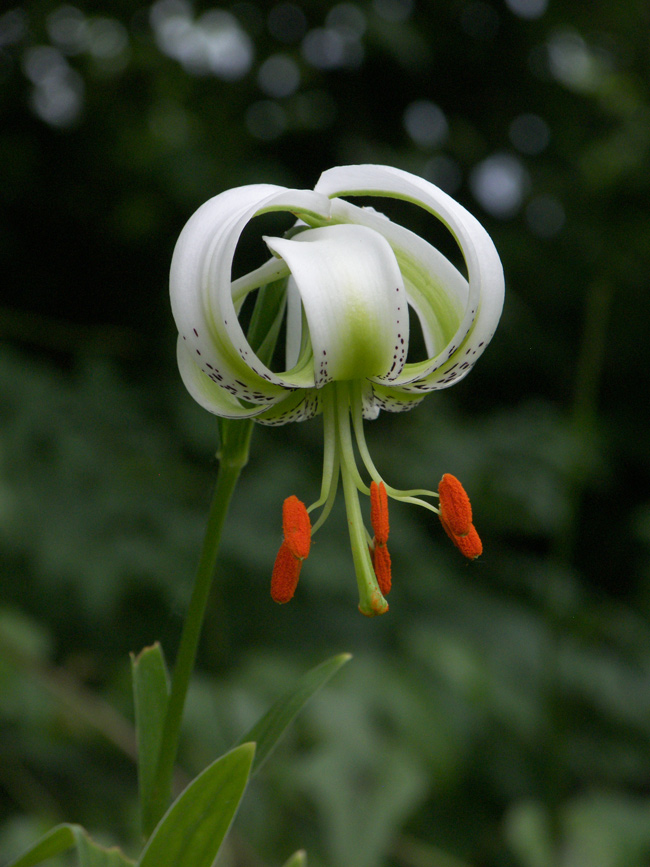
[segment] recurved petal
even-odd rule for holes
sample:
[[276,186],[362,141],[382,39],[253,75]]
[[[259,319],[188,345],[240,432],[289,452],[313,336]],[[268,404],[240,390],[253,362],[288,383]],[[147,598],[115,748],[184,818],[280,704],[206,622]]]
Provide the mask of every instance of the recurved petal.
[[214,372],[221,377],[220,385],[246,400],[253,394],[263,396],[252,398],[253,402],[263,403],[267,398],[275,400],[281,395],[283,387],[314,384],[303,376],[300,383],[276,374],[263,364],[250,347],[238,320],[232,293],[232,263],[238,241],[245,226],[254,216],[271,211],[288,211],[296,215],[311,214],[321,219],[328,216],[330,204],[325,196],[311,191],[290,190],[272,185],[250,185],[229,190],[211,199],[198,209],[182,230],[173,255],[170,276],[170,288],[172,311],[180,334],[186,344],[190,361],[209,378]]
[[[315,189],[332,197],[347,195],[369,195],[393,197],[412,202],[430,212],[445,224],[456,240],[466,263],[469,280],[467,284],[450,263],[429,253],[425,256],[423,247],[389,221],[384,221],[383,233],[395,250],[414,307],[422,319],[425,338],[429,330],[432,344],[437,343],[436,332],[447,337],[446,344],[428,362],[405,366],[394,385],[404,385],[409,392],[408,384],[417,381],[423,391],[444,387],[466,375],[493,335],[502,311],[504,292],[503,270],[493,242],[478,221],[465,209],[433,184],[401,170],[382,166],[364,165],[334,168],[323,173]],[[404,263],[423,263],[431,270],[432,281],[405,272]],[[333,201],[332,213],[350,219],[349,205]],[[461,302],[462,306],[455,331],[450,334],[449,327],[453,320],[453,306]],[[373,213],[360,208],[364,224]],[[440,287],[449,300],[440,304]]]
[[[258,416],[283,399],[286,395],[285,389],[278,388],[275,396],[254,394],[254,382],[239,381],[236,387],[224,382],[224,376],[215,368],[211,373],[205,373],[195,362],[192,349],[188,345],[183,335],[179,335],[177,343],[177,361],[181,377],[186,388],[195,401],[210,412],[224,418],[248,418]],[[246,406],[239,401],[237,394],[254,404]],[[249,399],[256,396],[255,402]]]
[[409,411],[418,405],[426,397],[426,392],[406,391],[404,387],[383,385],[376,383],[369,384],[370,388],[364,392],[364,399],[363,414],[366,419],[376,418],[380,410],[395,412]]
[[289,267],[305,311],[313,353],[315,384],[320,387],[333,380],[355,380],[372,377],[395,378],[403,367],[408,349],[408,306],[401,273],[390,245],[381,234],[365,226],[342,224],[303,231],[292,239],[266,238],[266,243],[273,252],[282,257]]
[[[274,397],[264,396],[254,391],[254,384],[241,381],[238,385],[239,393],[244,394],[244,403],[231,391],[231,387],[220,383],[217,374],[207,375],[194,363],[191,353],[182,337],[179,337],[177,345],[177,358],[180,375],[190,395],[203,407],[210,412],[224,418],[254,418],[259,422],[266,425],[280,425],[292,421],[301,421],[311,418],[320,411],[319,394],[316,389],[279,389]],[[255,402],[247,399],[254,398]]]
[[468,296],[468,282],[454,265],[438,250],[420,236],[392,221],[372,208],[358,207],[341,199],[333,199],[332,204],[332,220],[367,226],[385,237],[392,249],[403,277],[409,303],[420,318],[428,351],[433,360],[424,361],[417,365],[409,364],[408,369],[421,368],[424,373],[428,372],[434,359],[447,345],[456,332],[463,318]]

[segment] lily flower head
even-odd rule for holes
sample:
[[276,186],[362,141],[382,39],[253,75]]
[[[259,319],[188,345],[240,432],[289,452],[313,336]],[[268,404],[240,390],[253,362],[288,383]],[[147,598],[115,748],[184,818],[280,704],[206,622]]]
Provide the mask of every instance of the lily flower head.
[[[501,315],[504,295],[503,270],[496,250],[486,231],[470,213],[436,186],[405,171],[378,165],[337,167],[323,173],[314,190],[296,190],[258,183],[222,192],[202,205],[183,228],[173,255],[170,280],[172,309],[179,333],[177,356],[181,376],[191,395],[208,411],[227,419],[251,418],[272,426],[322,415],[324,432],[323,472],[320,496],[307,508],[294,496],[287,498],[283,512],[284,540],[273,571],[272,596],[281,603],[292,597],[310,539],[328,517],[341,479],[362,614],[371,615],[386,612],[391,573],[388,545],[388,499],[418,504],[439,515],[445,531],[464,555],[472,559],[481,553],[466,494],[454,476],[444,475],[438,491],[397,489],[384,481],[373,463],[364,438],[363,419],[375,419],[381,410],[399,412],[413,408],[430,392],[448,387],[464,379],[491,340]],[[372,209],[347,201],[356,196],[386,197],[413,203],[438,218],[455,238],[465,263],[467,278],[431,243]],[[253,217],[272,211],[287,211],[297,220],[287,236],[263,238],[271,254],[264,264],[237,280],[232,277],[233,257],[243,230]],[[276,314],[269,318],[268,334],[254,349],[238,317],[248,295],[262,287],[270,288]],[[427,350],[425,360],[409,361],[409,308],[419,321]],[[269,346],[274,344],[284,316],[286,329],[283,363],[271,366]],[[372,538],[364,523],[358,494],[370,495]],[[320,510],[313,527],[309,515]],[[366,474],[358,470],[356,452]]]

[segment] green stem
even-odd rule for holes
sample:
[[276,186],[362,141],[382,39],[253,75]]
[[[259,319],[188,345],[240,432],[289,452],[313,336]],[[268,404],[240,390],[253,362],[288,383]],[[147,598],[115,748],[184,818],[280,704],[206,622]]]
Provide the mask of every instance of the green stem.
[[145,835],[149,836],[169,805],[185,701],[195,661],[204,615],[210,592],[224,524],[231,499],[240,474],[248,459],[248,453],[253,423],[250,419],[234,422],[222,421],[220,425],[222,446],[219,454],[220,466],[216,485],[208,517],[205,536],[194,585],[183,627],[165,718],[150,810],[150,827],[144,829]]
[[[218,419],[221,447],[217,456],[220,464],[216,485],[208,516],[206,531],[194,585],[183,627],[165,717],[149,812],[148,826],[142,829],[148,838],[168,807],[171,797],[174,771],[186,698],[195,662],[206,607],[208,602],[224,525],[231,499],[241,472],[247,463],[253,426],[253,419]],[[286,279],[280,279],[260,288],[248,331],[248,341],[263,364],[269,364],[273,356],[286,303]],[[254,283],[246,286],[247,291],[253,288]]]

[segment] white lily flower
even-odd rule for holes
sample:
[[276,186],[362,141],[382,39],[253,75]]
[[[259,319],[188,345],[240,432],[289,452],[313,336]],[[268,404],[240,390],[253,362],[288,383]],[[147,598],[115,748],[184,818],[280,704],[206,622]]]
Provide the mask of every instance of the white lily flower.
[[[493,336],[503,307],[504,283],[500,260],[491,239],[477,220],[449,196],[429,182],[396,168],[368,165],[335,168],[324,172],[313,191],[292,190],[272,185],[252,185],[229,190],[207,201],[187,222],[175,247],[170,276],[172,310],[179,331],[178,365],[188,392],[208,411],[225,418],[252,418],[264,424],[280,424],[324,415],[324,469],[320,496],[299,519],[289,505],[284,524],[285,539],[274,572],[272,594],[279,602],[291,597],[308,545],[295,543],[291,528],[297,520],[303,534],[308,512],[322,508],[312,534],[322,525],[334,502],[338,481],[342,478],[362,613],[370,615],[388,610],[385,596],[390,584],[390,559],[385,545],[388,533],[387,498],[417,503],[439,514],[450,537],[468,557],[479,554],[471,521],[459,532],[450,516],[463,494],[440,487],[440,509],[421,498],[439,495],[432,491],[402,491],[385,484],[370,458],[363,434],[363,419],[375,418],[381,409],[396,411],[411,409],[430,391],[448,387],[466,376]],[[248,293],[271,284],[286,297],[286,340],[283,369],[272,369],[250,345],[237,316]],[[449,260],[425,240],[370,208],[357,207],[346,200],[355,196],[389,197],[411,202],[434,215],[449,229],[459,246],[467,271],[467,280]],[[299,221],[286,238],[264,238],[271,255],[265,265],[234,281],[230,272],[241,231],[253,217],[272,211],[288,211]],[[420,321],[428,357],[420,361],[408,361],[410,306]],[[357,493],[371,493],[374,540],[366,533]],[[357,469],[352,436],[372,484],[367,486]]]

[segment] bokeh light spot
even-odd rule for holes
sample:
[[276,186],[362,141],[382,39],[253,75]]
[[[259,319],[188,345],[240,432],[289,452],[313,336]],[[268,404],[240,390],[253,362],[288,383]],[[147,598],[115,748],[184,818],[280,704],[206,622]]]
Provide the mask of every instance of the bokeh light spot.
[[50,40],[65,53],[71,55],[77,54],[86,50],[88,45],[88,38],[87,21],[83,12],[74,6],[65,4],[50,12],[46,19],[46,28]]
[[34,87],[31,97],[31,106],[38,117],[53,126],[64,127],[74,122],[80,114],[83,103],[84,91],[83,79],[76,71],[72,69],[59,49],[52,46],[40,45],[28,49],[23,56],[23,71]]
[[345,2],[337,5],[330,10],[326,18],[326,22],[327,26],[339,31],[341,34],[350,39],[360,39],[366,31],[367,23],[366,18],[363,12],[356,4]]
[[0,48],[8,46],[19,42],[23,39],[27,32],[27,23],[25,10],[17,7],[7,12],[0,16]]
[[477,200],[486,211],[494,216],[504,219],[511,217],[520,209],[529,182],[527,173],[521,162],[516,158],[508,154],[494,154],[475,166],[470,177],[470,186],[473,194]]
[[287,97],[295,92],[300,84],[300,71],[295,61],[287,55],[281,54],[275,54],[266,59],[259,69],[257,78],[260,89],[268,96],[275,98]]
[[438,146],[446,139],[448,132],[448,124],[444,113],[436,104],[429,100],[421,99],[410,103],[405,110],[403,121],[406,131],[414,142],[421,147],[426,148]]
[[549,69],[554,78],[569,87],[581,91],[592,91],[598,83],[600,78],[601,69],[599,64],[583,38],[577,33],[570,31],[561,31],[554,34],[547,43],[547,60]]
[[306,61],[316,68],[327,70],[343,66],[345,62],[345,51],[344,40],[338,31],[332,28],[315,28],[308,32],[302,44],[302,51]]
[[548,4],[548,0],[506,0],[506,4],[510,10],[520,17],[526,19],[536,19],[541,17],[546,11]]
[[250,38],[232,14],[220,9],[212,9],[202,14],[196,22],[192,20],[191,8],[182,0],[159,0],[151,6],[150,21],[160,50],[180,63],[186,71],[196,75],[211,74],[229,81],[238,80],[248,73],[253,63],[254,51]]
[[94,57],[103,60],[113,60],[123,55],[128,46],[128,34],[125,27],[118,20],[107,18],[97,18],[90,21],[88,25],[88,49]]

